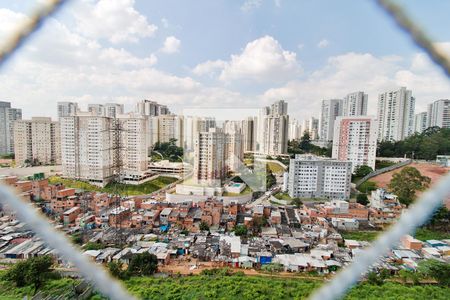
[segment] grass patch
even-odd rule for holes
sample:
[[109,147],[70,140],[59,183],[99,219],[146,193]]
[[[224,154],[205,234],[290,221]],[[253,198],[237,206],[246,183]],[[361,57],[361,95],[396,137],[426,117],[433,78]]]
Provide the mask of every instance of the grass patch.
[[[214,272],[210,275],[199,275],[174,278],[134,277],[123,282],[127,289],[139,299],[242,299],[259,300],[270,299],[305,299],[323,283],[319,280],[295,278],[283,278],[256,276],[245,276],[241,274],[223,274]],[[388,282],[380,286],[367,283],[358,284],[348,292],[344,299],[448,299],[450,288],[436,285],[417,285],[411,286],[398,283]],[[58,296],[67,294],[78,281],[66,278],[67,279],[49,280],[42,288],[46,295]],[[27,295],[32,295],[32,287],[17,288],[9,282],[0,280],[0,299],[20,299]],[[97,293],[90,299],[106,299]]]
[[235,193],[224,192],[223,195],[224,196],[240,196],[252,193],[253,192],[251,188],[247,185],[244,190],[240,193],[239,194]]
[[275,194],[274,197],[280,200],[292,200],[292,199],[289,195],[288,193],[280,193],[282,192]]
[[284,168],[277,163],[273,162],[267,162],[267,165],[270,171],[272,171],[274,173],[282,173],[286,170]]
[[373,241],[377,236],[380,232],[376,231],[341,231],[343,232],[339,232],[344,239],[354,240],[363,241]]
[[368,194],[372,191],[376,190],[378,187],[376,183],[377,182],[370,181],[366,181],[360,185],[357,189],[359,191],[363,193],[367,193]]
[[450,239],[450,233],[448,232],[439,231],[435,230],[431,230],[427,228],[418,228],[415,233],[415,238],[422,241],[431,240],[437,240]]
[[377,170],[391,166],[397,164],[394,162],[383,160],[377,160],[375,164],[375,170]]
[[82,190],[100,192],[113,193],[116,191],[122,195],[138,195],[149,194],[162,188],[176,181],[177,179],[173,177],[165,177],[161,176],[153,180],[144,183],[139,185],[119,184],[115,186],[108,184],[105,188],[101,188],[91,184],[81,181],[69,179],[65,179],[57,176],[53,176],[49,177],[49,184],[55,184],[60,183],[69,188],[84,189]]

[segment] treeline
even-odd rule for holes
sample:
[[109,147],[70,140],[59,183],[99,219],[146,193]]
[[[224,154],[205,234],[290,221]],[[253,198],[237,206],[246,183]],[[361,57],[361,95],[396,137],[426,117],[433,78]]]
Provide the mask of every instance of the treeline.
[[313,144],[312,144],[309,133],[307,132],[306,131],[299,141],[295,140],[292,140],[288,142],[288,152],[292,157],[296,154],[301,154],[310,153],[319,156],[324,156],[331,157],[332,153],[332,149],[331,146],[327,148],[320,147]]
[[421,133],[417,133],[405,139],[406,140],[395,142],[385,141],[378,143],[377,156],[380,157],[404,157],[405,155],[409,158],[429,160],[435,160],[437,155],[450,155],[450,128],[430,127]]

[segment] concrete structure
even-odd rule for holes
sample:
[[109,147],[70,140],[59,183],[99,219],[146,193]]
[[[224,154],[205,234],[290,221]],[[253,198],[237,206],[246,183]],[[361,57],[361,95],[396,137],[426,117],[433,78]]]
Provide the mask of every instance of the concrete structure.
[[195,141],[199,132],[208,132],[210,128],[215,128],[217,124],[215,118],[211,117],[186,116],[184,117],[184,123],[183,127],[184,131],[184,141],[183,145],[185,152],[192,152],[194,149]]
[[114,118],[118,115],[120,114],[124,114],[124,105],[122,104],[111,103],[107,103],[105,104],[89,104],[88,107],[88,111],[91,112],[96,115]]
[[450,155],[437,155],[436,158],[436,163],[444,167],[450,167]]
[[450,100],[448,99],[441,99],[429,104],[428,109],[428,127],[432,127],[437,126],[443,128],[450,128]]
[[227,121],[223,124],[223,128],[225,135],[225,145],[224,152],[226,162],[226,166],[228,171],[236,171],[240,163],[242,163],[243,155],[243,147],[242,143],[243,137],[240,126],[240,122],[234,121]]
[[319,139],[325,141],[329,141],[333,140],[334,124],[337,117],[342,115],[342,111],[343,99],[331,99],[322,101],[321,114],[320,122]]
[[352,163],[348,161],[340,161],[332,159],[328,159],[317,157],[310,155],[296,155],[295,158],[290,160],[289,177],[288,189],[290,197],[322,198],[341,199],[348,199],[350,195],[351,173],[351,169]]
[[151,174],[148,170],[148,150],[149,144],[147,132],[146,133],[148,119],[144,116],[134,113],[117,115],[117,118],[111,120],[118,122],[121,129],[120,138],[121,140],[119,145],[114,145],[114,147],[120,147],[120,151],[122,179],[121,179],[124,183],[135,184],[141,183],[147,179],[150,178]]
[[[184,133],[183,124],[184,126],[183,116],[164,114],[166,115],[160,115],[156,117],[151,117],[151,122],[153,122],[152,130],[156,130],[156,140],[154,140],[155,132],[153,131],[153,135],[152,144],[157,142],[164,143],[170,142],[170,140],[175,139],[177,146],[182,147],[184,140]],[[156,121],[157,126],[154,125]]]
[[225,179],[227,173],[227,169],[225,161],[225,148],[226,136],[222,129],[212,128],[207,132],[199,132],[198,137],[195,141],[194,152],[194,164],[193,168],[194,172],[193,177],[194,181],[199,184],[206,184],[212,186],[220,186],[223,179]]
[[35,161],[41,164],[61,164],[61,150],[60,129],[59,122],[52,121],[51,118],[43,117],[34,117],[30,120],[19,120],[15,122],[14,127],[15,160],[17,165],[23,165],[26,161],[31,162]]
[[376,152],[377,144],[377,126],[376,121],[373,117],[367,116],[353,116],[351,117],[338,117],[335,123],[333,144],[332,157],[339,160],[350,161],[352,162],[352,170],[354,171],[357,166],[365,165],[369,166],[373,169],[375,169]]
[[157,116],[170,114],[170,111],[166,105],[162,105],[157,103],[157,102],[149,100],[142,100],[136,104],[136,112],[143,115],[148,116]]
[[58,102],[57,105],[57,110],[58,118],[70,116],[73,116],[78,110],[78,104],[74,102]]
[[283,99],[274,103],[269,107],[265,107],[260,110],[260,114],[258,118],[257,141],[257,152],[269,155],[278,155],[287,153],[288,131],[289,117],[287,113],[288,105]]
[[9,154],[14,153],[14,121],[22,119],[22,113],[21,109],[11,108],[11,102],[6,102],[0,101],[0,155]]
[[319,120],[313,117],[312,117],[307,120],[304,120],[302,124],[302,135],[306,132],[308,132],[310,136],[311,140],[317,140],[319,136]]
[[250,152],[255,151],[256,141],[256,127],[257,121],[255,117],[249,117],[244,120],[241,121],[241,129],[243,137],[242,146],[243,144],[243,151],[246,152]]
[[289,121],[288,138],[288,140],[300,140],[302,136],[302,129],[301,125],[299,121],[295,119],[293,119]]
[[392,141],[400,141],[413,134],[414,130],[414,119],[415,99],[412,95],[411,90],[408,90],[404,87],[399,88],[401,89],[386,92],[379,95],[377,112],[378,128],[378,140],[381,141],[385,140]]
[[362,116],[367,115],[368,97],[368,95],[361,91],[351,93],[345,96],[343,100],[342,115],[343,116]]
[[120,169],[120,177],[124,182],[137,184],[150,177],[147,173],[147,163],[148,138],[146,130],[148,118],[138,114],[118,115],[116,119],[97,115],[93,112],[79,112],[73,116],[61,118],[61,147],[63,176],[86,181],[101,186],[106,185]]
[[426,112],[422,112],[415,115],[414,130],[414,132],[419,133],[421,133],[429,127],[428,124],[428,113]]

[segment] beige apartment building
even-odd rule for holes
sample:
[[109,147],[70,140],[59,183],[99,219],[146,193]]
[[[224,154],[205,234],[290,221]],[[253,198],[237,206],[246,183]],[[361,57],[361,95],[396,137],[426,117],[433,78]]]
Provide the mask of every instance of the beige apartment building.
[[26,163],[43,164],[61,164],[61,152],[60,129],[59,122],[53,121],[47,117],[34,117],[30,120],[17,120],[14,124],[14,144],[16,165],[22,165]]

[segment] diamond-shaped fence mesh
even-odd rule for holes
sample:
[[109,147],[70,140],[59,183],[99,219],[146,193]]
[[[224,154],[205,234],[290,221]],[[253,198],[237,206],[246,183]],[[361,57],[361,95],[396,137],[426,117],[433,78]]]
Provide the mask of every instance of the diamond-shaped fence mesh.
[[[396,245],[402,236],[412,232],[426,221],[450,194],[450,173],[435,186],[422,195],[400,218],[397,223],[375,241],[372,246],[358,255],[349,266],[342,270],[328,283],[323,286],[312,295],[312,299],[320,300],[341,298],[349,288],[357,282],[377,261],[383,255]],[[50,223],[31,206],[22,200],[11,190],[4,186],[0,186],[0,202],[8,205],[17,212],[19,219],[27,224],[30,228],[62,257],[75,265],[86,279],[91,280],[99,291],[112,299],[134,299],[120,283],[108,275],[106,270],[92,262],[77,249],[62,232],[57,231]],[[416,45],[425,51],[434,63],[443,69],[446,74],[450,77],[450,60],[446,55],[439,51],[424,31],[414,23],[400,6],[389,0],[376,0],[380,7],[395,20],[396,24],[408,34]],[[30,16],[27,22],[16,32],[12,33],[11,37],[4,45],[0,45],[0,68],[27,40],[33,33],[37,32],[41,24],[65,4],[69,0],[51,0]]]

